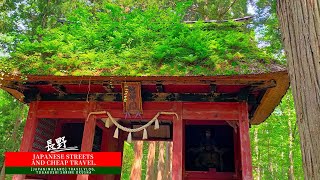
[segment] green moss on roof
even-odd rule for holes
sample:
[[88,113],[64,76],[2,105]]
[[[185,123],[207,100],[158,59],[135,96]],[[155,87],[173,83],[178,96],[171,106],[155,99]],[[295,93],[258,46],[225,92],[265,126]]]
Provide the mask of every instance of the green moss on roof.
[[262,49],[258,48],[254,36],[254,32],[243,23],[236,22],[218,23],[202,23],[188,24],[182,23],[184,17],[176,11],[151,9],[145,11],[135,10],[129,13],[125,13],[119,8],[106,6],[106,10],[93,14],[87,9],[83,7],[76,10],[68,16],[66,23],[51,29],[39,29],[36,36],[19,36],[21,42],[17,47],[16,51],[12,53],[10,58],[2,59],[0,63],[3,67],[17,67],[20,72],[24,74],[59,75],[123,75],[136,76],[159,75],[224,75],[258,73],[282,70],[283,67]]

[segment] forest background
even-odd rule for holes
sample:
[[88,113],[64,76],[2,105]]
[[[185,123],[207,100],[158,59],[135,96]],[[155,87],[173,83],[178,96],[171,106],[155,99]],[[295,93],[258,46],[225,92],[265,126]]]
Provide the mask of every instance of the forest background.
[[[24,0],[7,0],[0,3],[0,76],[8,73],[16,75],[37,74],[74,75],[205,75],[251,73],[267,72],[276,65],[285,67],[286,61],[281,43],[277,17],[275,10],[276,0],[201,0],[185,1],[151,0],[145,1],[141,0],[95,1],[74,1],[66,2],[60,1]],[[297,179],[303,179],[302,161],[301,157],[300,144],[292,95],[290,89],[287,94],[271,116],[262,124],[258,126],[251,126],[250,130],[254,173],[255,179]],[[3,164],[3,152],[8,151],[18,151],[28,108],[4,92],[0,90],[0,168]],[[133,144],[125,143],[126,152],[124,160],[123,179],[128,179],[134,155]],[[239,23],[223,21],[253,15],[252,20]],[[144,158],[142,167],[142,178],[146,176],[146,163]],[[148,144],[143,146],[143,158],[147,157]],[[213,19],[219,22],[206,24],[202,21]],[[200,21],[194,24],[188,24],[183,21]]]

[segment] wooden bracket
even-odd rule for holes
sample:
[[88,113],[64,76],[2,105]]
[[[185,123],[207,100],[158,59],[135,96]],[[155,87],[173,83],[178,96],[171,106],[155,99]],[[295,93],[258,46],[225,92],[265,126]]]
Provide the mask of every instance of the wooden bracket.
[[112,84],[111,83],[107,84],[108,83],[103,83],[102,85],[104,89],[105,89],[107,93],[111,93],[114,92],[114,88]]
[[39,100],[39,89],[35,88],[27,88],[29,89],[25,89],[23,92],[24,98],[25,96],[24,100],[26,103],[30,103],[30,102]]
[[216,84],[210,84],[210,89],[211,93],[215,93],[216,91]]
[[157,92],[160,93],[164,92],[164,89],[162,84],[157,82],[156,87]]
[[245,87],[241,89],[238,95],[238,99],[241,101],[248,101],[249,94],[250,88],[251,87]]
[[55,84],[52,85],[52,86],[58,93],[62,95],[66,95],[67,94],[66,89],[63,85]]

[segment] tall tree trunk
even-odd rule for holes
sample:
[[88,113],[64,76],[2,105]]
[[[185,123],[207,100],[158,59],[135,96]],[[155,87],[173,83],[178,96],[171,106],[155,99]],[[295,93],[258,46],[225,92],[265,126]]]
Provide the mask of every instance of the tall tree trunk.
[[[284,152],[284,148],[282,144],[281,142],[281,150],[282,151],[281,154],[281,163],[282,161],[281,170],[281,177],[284,177],[286,173],[285,172],[284,167],[285,169],[285,167],[284,163],[285,165],[284,161],[285,162],[284,158],[284,154],[283,150]],[[282,143],[283,142],[283,138],[281,135],[281,141]]]
[[210,20],[209,15],[209,9],[208,4],[208,0],[205,0],[205,4],[204,8],[205,12],[205,20],[208,20],[206,21]]
[[140,180],[141,178],[141,165],[143,154],[143,141],[135,141],[134,143],[135,159],[133,163],[131,171],[130,180]]
[[[288,178],[289,180],[293,180],[295,179],[294,174],[294,168],[293,151],[293,135],[294,137],[292,125],[291,111],[289,109],[288,114],[288,128],[289,144],[289,154],[288,152],[289,161]],[[287,102],[287,108],[290,109],[290,100],[288,95],[286,100]]]
[[256,166],[257,165],[256,170],[257,178],[256,176],[257,180],[260,180],[261,179],[261,175],[260,162],[259,154],[258,141],[259,143],[258,138],[258,128],[255,128],[254,133],[254,142],[255,146],[254,149],[256,156],[257,161],[255,162],[257,162]]
[[5,166],[4,163],[1,169],[0,180],[5,180],[5,175],[6,177],[5,172]]
[[[281,177],[284,177],[288,174],[284,172],[288,169],[284,170],[286,168],[287,162],[284,157],[284,152],[287,148],[286,144],[288,143],[283,140],[286,139],[286,135],[284,138],[284,136],[281,132],[281,135],[278,137],[282,140],[280,142],[281,158],[281,162],[280,164],[278,160],[278,165],[281,166]],[[282,113],[280,117],[278,116],[277,115],[276,120],[280,122],[284,119],[286,119],[286,117],[284,115],[286,111],[285,108],[290,114],[290,105],[287,105],[287,107],[283,107],[283,103],[280,103],[279,108]],[[291,117],[289,114],[287,121],[289,122]],[[288,102],[285,103],[289,103],[288,99],[284,100]],[[288,147],[289,150],[291,148],[289,147]]]
[[289,180],[293,180],[295,179],[294,177],[293,158],[293,135],[292,126],[291,122],[292,124],[290,117],[290,113],[289,116],[288,122],[289,134],[289,155],[288,153],[289,157],[289,163],[288,178]]
[[171,150],[172,142],[168,141],[166,143],[166,151],[165,162],[165,166],[164,175],[167,177],[164,179],[168,180],[171,179],[170,173],[171,169],[170,170],[171,163],[171,159],[170,159],[172,152]]
[[173,157],[173,143],[171,140],[170,145],[170,151],[169,149],[170,153],[169,157],[170,159],[170,170],[168,175],[169,179],[170,180],[172,180],[172,171]]
[[273,170],[271,158],[270,149],[270,127],[269,123],[266,122],[267,129],[266,130],[267,134],[266,132],[267,136],[267,151],[268,167],[268,172],[267,176],[270,180],[272,178]]
[[277,12],[279,19],[283,42],[287,58],[289,72],[294,99],[300,135],[305,179],[320,179],[320,140],[319,136],[320,132],[320,123],[319,119],[320,115],[320,48],[320,17],[319,0],[277,0]]
[[157,179],[158,180],[163,180],[164,178],[164,164],[165,166],[164,159],[164,151],[165,153],[164,142],[162,141],[160,142],[159,143],[159,150],[158,165],[157,172],[158,170]]
[[149,143],[148,154],[147,165],[146,180],[155,180],[155,156],[156,142],[154,141],[150,141]]

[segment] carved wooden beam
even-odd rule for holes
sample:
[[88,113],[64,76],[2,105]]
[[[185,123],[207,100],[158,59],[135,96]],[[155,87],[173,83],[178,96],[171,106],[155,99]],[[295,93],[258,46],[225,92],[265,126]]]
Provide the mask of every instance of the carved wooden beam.
[[[196,102],[239,102],[247,99],[249,94],[245,92],[240,95],[237,93],[228,94],[226,93],[142,93],[142,101],[173,101]],[[25,97],[24,102],[30,102],[35,100],[46,101],[86,101],[86,100],[110,102],[120,102],[123,100],[122,93],[96,93],[87,95],[87,94],[41,94],[35,93],[37,94],[31,93],[37,91],[28,91],[24,93]]]

